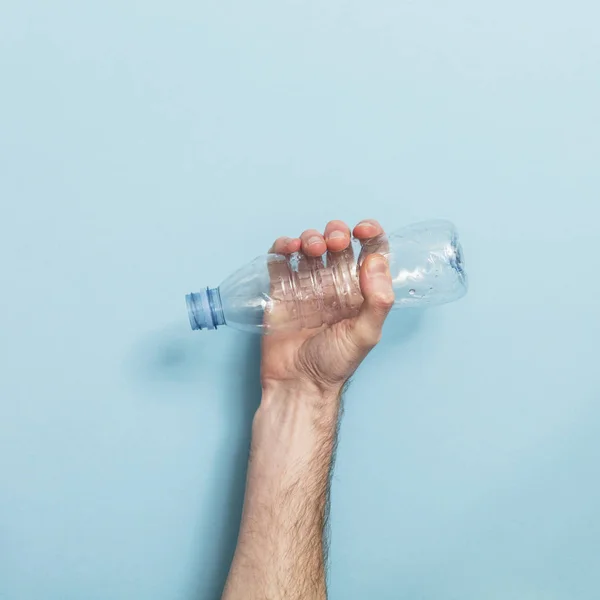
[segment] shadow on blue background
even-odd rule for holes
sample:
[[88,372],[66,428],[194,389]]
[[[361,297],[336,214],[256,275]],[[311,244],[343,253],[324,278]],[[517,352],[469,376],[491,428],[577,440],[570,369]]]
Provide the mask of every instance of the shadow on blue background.
[[[198,505],[200,516],[200,531],[211,530],[212,536],[198,538],[195,553],[198,561],[197,575],[191,585],[190,600],[203,599],[211,600],[220,598],[236,544],[243,503],[252,419],[260,401],[260,337],[236,332],[231,335],[224,331],[193,333],[182,326],[172,326],[149,336],[136,347],[132,361],[132,375],[142,386],[151,382],[168,392],[169,388],[176,394],[179,384],[192,382],[200,392],[204,382],[214,376],[214,356],[231,356],[231,376],[222,381],[227,405],[222,407],[228,414],[236,416],[227,423],[221,456],[229,456],[229,462],[213,465],[219,472],[216,487],[204,492],[210,494],[209,501]],[[207,402],[217,401],[214,395],[202,398]],[[168,395],[163,399],[169,403]]]

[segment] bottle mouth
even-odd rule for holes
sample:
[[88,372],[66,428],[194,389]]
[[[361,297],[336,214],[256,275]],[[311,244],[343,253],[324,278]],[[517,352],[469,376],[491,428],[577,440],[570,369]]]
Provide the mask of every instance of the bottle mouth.
[[219,325],[224,325],[225,323],[219,288],[211,289],[207,288],[199,293],[191,293],[186,295],[186,303],[190,325],[192,330],[213,329],[217,329]]

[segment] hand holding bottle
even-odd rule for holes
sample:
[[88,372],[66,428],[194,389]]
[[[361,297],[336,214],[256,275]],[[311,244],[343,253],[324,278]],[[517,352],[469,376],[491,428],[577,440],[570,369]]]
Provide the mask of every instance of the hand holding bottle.
[[468,286],[461,247],[456,229],[452,223],[442,220],[432,220],[403,227],[384,237],[379,225],[370,221],[359,224],[355,229],[356,239],[350,242],[348,228],[340,221],[331,221],[324,237],[313,230],[304,233],[302,238],[280,238],[270,253],[255,259],[231,275],[217,288],[209,288],[186,296],[190,324],[193,330],[213,330],[225,324],[247,332],[272,334],[276,332],[315,328],[357,315],[363,300],[359,280],[360,267],[365,257],[373,253],[382,253],[386,258],[392,279],[395,296],[394,308],[409,308],[435,306],[459,299],[466,293]]
[[[307,230],[298,238],[279,238],[269,251],[286,259],[269,263],[271,296],[279,298],[270,312],[265,313],[265,328],[274,330],[274,334],[264,337],[261,379],[265,389],[289,386],[306,388],[298,391],[316,392],[319,397],[337,395],[343,385],[380,338],[383,323],[394,302],[394,293],[387,261],[378,251],[386,252],[386,240],[379,222],[372,220],[361,221],[354,229],[353,234],[362,244],[358,282],[360,288],[354,292],[351,288],[354,277],[349,280],[346,307],[338,306],[339,289],[325,289],[318,299],[319,309],[312,312],[306,309],[306,303],[312,301],[308,292],[303,301],[304,315],[313,315],[319,322],[304,324],[304,328],[286,330],[285,323],[294,323],[295,298],[302,294],[303,273],[307,278],[306,290],[313,290],[314,274],[325,272],[324,254],[330,272],[332,266],[339,266],[338,272],[357,263],[351,244],[351,232],[346,224],[337,220],[328,222],[323,235],[315,230]],[[294,289],[287,290],[280,282],[288,280],[289,266],[286,261],[297,261],[293,268],[298,272],[299,278]],[[331,324],[323,315],[329,305],[332,315]]]

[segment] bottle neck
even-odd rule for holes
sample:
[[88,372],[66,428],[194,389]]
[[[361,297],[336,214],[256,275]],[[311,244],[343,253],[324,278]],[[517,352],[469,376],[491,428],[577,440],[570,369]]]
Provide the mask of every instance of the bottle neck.
[[217,329],[219,325],[226,325],[219,288],[205,288],[207,289],[197,293],[193,293],[186,295],[186,301],[189,319],[192,330],[213,329]]

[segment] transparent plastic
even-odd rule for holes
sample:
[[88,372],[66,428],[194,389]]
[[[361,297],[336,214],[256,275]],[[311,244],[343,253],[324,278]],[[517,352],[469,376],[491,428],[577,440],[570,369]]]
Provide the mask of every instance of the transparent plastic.
[[240,330],[259,333],[320,327],[356,315],[363,301],[358,280],[358,270],[367,254],[381,253],[388,259],[395,295],[394,308],[407,307],[425,307],[447,303],[459,299],[466,293],[468,285],[461,246],[455,226],[448,221],[436,220],[417,223],[398,230],[388,235],[370,239],[362,245],[355,239],[347,250],[339,253],[329,253],[319,258],[310,258],[298,253],[289,257],[276,254],[269,254],[257,258],[230,276],[218,287],[187,295],[186,300],[191,327],[195,330],[216,329],[221,325],[227,325]]

